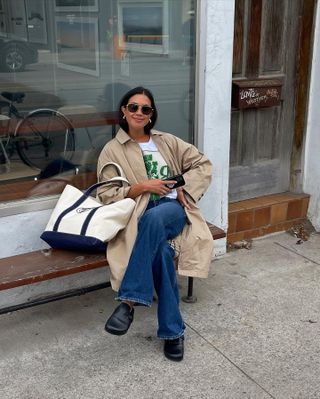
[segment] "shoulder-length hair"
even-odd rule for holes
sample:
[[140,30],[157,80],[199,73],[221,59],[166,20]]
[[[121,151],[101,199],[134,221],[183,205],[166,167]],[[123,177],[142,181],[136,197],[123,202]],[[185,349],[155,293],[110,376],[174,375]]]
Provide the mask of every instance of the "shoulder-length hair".
[[153,128],[156,122],[158,114],[157,111],[153,95],[149,90],[145,88],[140,86],[132,89],[125,94],[122,98],[119,104],[118,112],[119,114],[119,124],[122,129],[128,133],[129,129],[129,127],[126,119],[123,119],[124,114],[122,111],[122,106],[126,106],[128,103],[131,97],[137,94],[142,94],[146,95],[149,99],[151,103],[151,107],[153,108],[153,112],[149,119],[151,120],[144,128],[144,130],[146,134],[150,134],[151,129]]

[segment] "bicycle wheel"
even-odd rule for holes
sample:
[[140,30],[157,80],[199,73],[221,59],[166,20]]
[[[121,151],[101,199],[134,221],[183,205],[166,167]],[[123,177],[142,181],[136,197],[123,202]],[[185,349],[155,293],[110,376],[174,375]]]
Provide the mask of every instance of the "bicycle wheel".
[[14,138],[19,156],[23,162],[29,166],[42,170],[51,162],[58,159],[63,159],[71,161],[75,148],[74,128],[69,120],[62,114],[57,111],[48,109],[40,109],[30,113],[17,125]]

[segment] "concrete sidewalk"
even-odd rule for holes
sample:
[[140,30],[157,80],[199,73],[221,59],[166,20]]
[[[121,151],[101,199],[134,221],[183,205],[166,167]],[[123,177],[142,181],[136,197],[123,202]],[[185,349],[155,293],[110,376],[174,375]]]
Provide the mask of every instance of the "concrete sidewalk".
[[[194,304],[181,304],[186,323],[185,360],[178,364],[164,358],[161,341],[156,338],[156,304],[151,309],[140,307],[136,308],[135,320],[127,334],[120,338],[103,332],[104,323],[116,304],[111,289],[104,290],[0,316],[0,397],[4,399],[76,399],[129,398],[154,399],[171,398],[262,399],[266,398],[289,399],[319,399],[320,393],[320,234],[312,234],[309,240],[298,246],[294,237],[284,233],[254,241],[251,250],[236,250],[213,262],[209,279],[195,281],[195,292],[199,301]],[[178,279],[185,290],[186,279]]]

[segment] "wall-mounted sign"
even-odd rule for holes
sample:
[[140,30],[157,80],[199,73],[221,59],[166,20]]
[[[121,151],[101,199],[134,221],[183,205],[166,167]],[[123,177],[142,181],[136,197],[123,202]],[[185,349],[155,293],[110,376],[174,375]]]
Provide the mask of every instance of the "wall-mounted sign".
[[263,80],[243,80],[233,81],[232,94],[232,107],[239,109],[253,108],[268,107],[275,106],[280,104],[281,98],[282,81],[275,79],[267,79]]

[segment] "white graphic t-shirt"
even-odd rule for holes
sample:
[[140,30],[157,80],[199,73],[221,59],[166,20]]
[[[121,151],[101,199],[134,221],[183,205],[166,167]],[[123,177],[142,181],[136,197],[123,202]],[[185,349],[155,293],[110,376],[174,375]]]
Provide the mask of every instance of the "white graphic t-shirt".
[[[147,173],[149,179],[163,179],[168,177],[172,174],[169,167],[160,153],[154,142],[150,136],[149,142],[143,143],[138,143],[142,151],[145,165]],[[165,196],[169,198],[176,199],[177,197],[177,193],[174,188],[170,193]],[[160,195],[152,193],[150,199],[155,200],[160,199]]]

